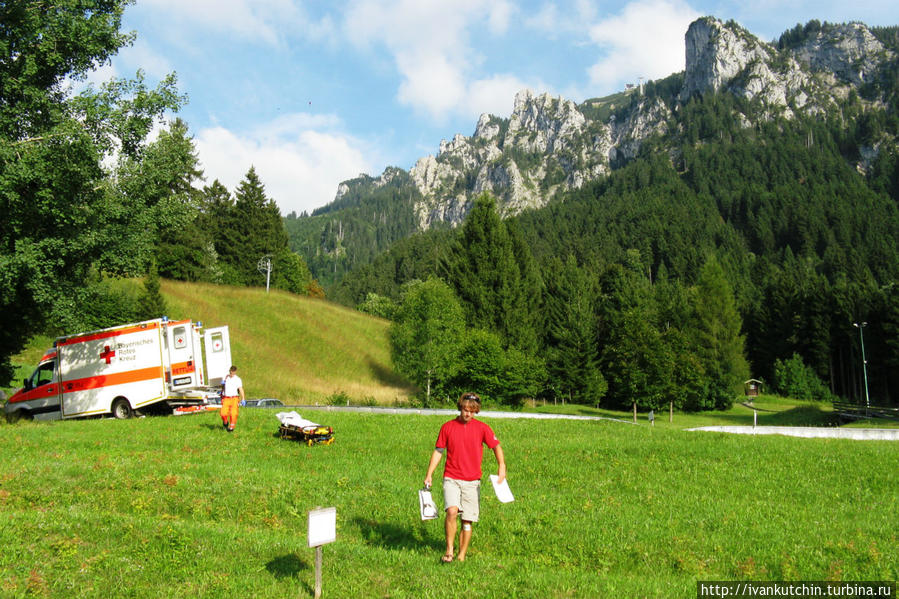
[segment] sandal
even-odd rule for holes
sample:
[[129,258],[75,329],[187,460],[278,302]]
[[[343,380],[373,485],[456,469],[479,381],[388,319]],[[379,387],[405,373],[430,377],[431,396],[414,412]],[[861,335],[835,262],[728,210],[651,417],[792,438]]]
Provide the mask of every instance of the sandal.
[[449,563],[453,561],[453,555],[449,554],[446,554],[441,557],[441,561],[444,563]]

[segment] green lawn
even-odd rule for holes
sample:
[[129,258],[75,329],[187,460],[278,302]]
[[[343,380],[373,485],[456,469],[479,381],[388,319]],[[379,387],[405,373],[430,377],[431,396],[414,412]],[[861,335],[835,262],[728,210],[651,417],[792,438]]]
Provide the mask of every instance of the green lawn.
[[[665,408],[654,413],[654,428],[679,430],[694,427],[718,425],[751,426],[755,421],[758,426],[810,426],[891,427],[899,427],[899,421],[883,419],[863,419],[849,423],[841,422],[838,415],[834,413],[829,402],[804,401],[770,395],[764,395],[755,399],[750,406],[745,399],[740,399],[728,410],[697,413],[684,413],[676,411],[672,414]],[[539,403],[528,407],[529,411],[615,418],[633,422],[633,412],[614,411],[574,404],[556,405]],[[648,425],[648,412],[638,411],[637,422]]]
[[[324,597],[695,597],[697,580],[896,580],[899,576],[897,445],[890,442],[758,437],[682,431],[659,415],[655,427],[606,421],[545,421],[497,419],[490,421],[505,449],[515,503],[499,504],[487,487],[468,562],[441,565],[442,523],[417,519],[417,495],[442,416],[357,414],[302,410],[304,416],[336,428],[334,445],[311,447],[277,438],[278,422],[273,411],[243,409],[236,434],[225,433],[216,414],[117,421],[112,419],[0,425],[0,597],[311,597],[315,551],[306,547],[307,512],[320,505],[338,508],[338,541],[324,548]],[[496,471],[491,452],[485,454],[485,473]]]

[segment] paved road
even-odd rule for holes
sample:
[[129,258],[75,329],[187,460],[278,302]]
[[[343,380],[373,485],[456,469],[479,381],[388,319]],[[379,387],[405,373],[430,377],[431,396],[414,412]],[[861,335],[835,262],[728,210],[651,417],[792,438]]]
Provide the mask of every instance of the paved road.
[[689,431],[706,431],[753,435],[769,435],[773,434],[811,438],[837,438],[861,440],[886,440],[899,441],[899,429],[862,429],[827,427],[798,427],[776,426],[707,426],[703,427],[685,429]]
[[[888,440],[899,441],[899,429],[860,429],[828,427],[744,426],[709,426],[685,429],[689,431],[705,431],[755,435],[769,435],[774,434],[810,438],[840,438],[862,440]],[[331,406],[289,406],[292,408],[325,411],[345,411],[384,414],[435,415],[457,415],[458,409],[432,409],[381,407]],[[548,419],[586,420],[590,421],[605,420],[634,425],[633,421],[607,417],[595,416],[552,414],[506,411],[481,411],[480,415],[489,418]]]
[[[434,415],[458,415],[458,409],[429,409],[413,408],[338,406],[286,406],[290,409],[328,411],[343,411],[385,414]],[[485,410],[480,412],[479,416],[491,418],[545,419],[590,420],[605,420],[631,424],[635,424],[627,420],[606,417],[575,415],[534,413],[509,411],[493,411]]]

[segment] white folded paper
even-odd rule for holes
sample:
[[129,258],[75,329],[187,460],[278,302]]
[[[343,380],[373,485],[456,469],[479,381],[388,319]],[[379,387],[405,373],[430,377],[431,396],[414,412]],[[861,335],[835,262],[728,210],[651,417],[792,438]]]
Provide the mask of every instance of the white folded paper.
[[501,483],[498,482],[498,475],[490,475],[489,477],[491,481],[498,500],[503,503],[508,503],[514,501],[514,498],[509,487],[507,478]]

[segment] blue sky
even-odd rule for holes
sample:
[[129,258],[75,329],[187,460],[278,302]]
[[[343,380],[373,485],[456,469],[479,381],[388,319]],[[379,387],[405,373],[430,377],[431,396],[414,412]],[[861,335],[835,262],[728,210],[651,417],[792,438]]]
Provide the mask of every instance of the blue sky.
[[332,201],[340,182],[363,173],[378,176],[386,166],[412,167],[419,157],[437,153],[441,139],[472,134],[480,113],[509,117],[516,92],[525,88],[579,101],[616,92],[641,78],[659,79],[684,69],[684,34],[690,22],[703,15],[736,21],[763,40],[772,41],[789,28],[812,19],[833,22],[861,21],[870,25],[899,25],[899,5],[893,0],[832,1],[638,0],[633,2],[568,0],[139,0],[125,12],[123,29],[137,32],[136,44],[124,49],[92,78],[131,77],[141,68],[151,84],[171,72],[177,73],[179,90],[190,98],[178,116],[188,122],[208,184],[217,179],[233,191],[252,165],[283,213],[308,211]]

